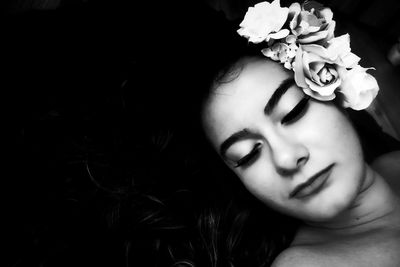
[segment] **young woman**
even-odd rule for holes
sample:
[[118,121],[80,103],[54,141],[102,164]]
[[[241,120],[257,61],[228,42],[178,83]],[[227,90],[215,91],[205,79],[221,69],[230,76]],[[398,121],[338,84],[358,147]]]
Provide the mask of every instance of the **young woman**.
[[400,263],[400,259],[396,252],[400,247],[400,211],[399,200],[382,177],[364,162],[361,146],[356,133],[343,111],[330,102],[320,102],[306,97],[293,82],[293,77],[277,63],[261,58],[245,58],[239,75],[234,80],[216,87],[204,107],[204,123],[205,131],[214,148],[252,194],[269,207],[304,221],[289,249],[280,255],[276,262],[276,266],[346,266],[395,266]]
[[[380,261],[390,261],[396,266],[396,237],[397,199],[380,176],[362,160],[370,162],[388,148],[371,149],[371,141],[382,140],[379,134],[368,135],[374,127],[357,127],[357,136],[337,96],[334,101],[322,101],[307,95],[296,81],[295,72],[261,55],[260,50],[214,20],[210,14],[191,8],[200,14],[172,12],[171,3],[159,5],[152,0],[150,9],[138,9],[144,17],[134,15],[135,21],[148,21],[147,10],[151,10],[152,18],[165,28],[148,30],[143,23],[123,23],[138,37],[132,46],[123,43],[137,54],[132,68],[134,76],[120,88],[107,88],[111,83],[109,75],[105,75],[106,85],[85,78],[83,84],[94,94],[83,99],[69,90],[67,101],[61,101],[48,120],[85,118],[85,127],[68,124],[37,128],[28,123],[21,132],[17,151],[27,152],[28,167],[12,183],[10,199],[17,203],[17,209],[12,205],[12,238],[8,247],[15,247],[18,253],[8,253],[15,266],[88,266],[269,266],[280,253],[274,264],[291,266],[333,263],[348,266],[354,260],[362,260],[374,266],[385,266]],[[115,50],[100,55],[92,64],[82,65],[98,74],[115,68]],[[196,104],[201,98],[197,93],[206,87],[208,76],[213,78],[212,89],[202,107],[204,130],[194,116],[200,113]],[[393,153],[374,161],[371,166],[386,171],[397,175]],[[70,105],[87,101],[90,108],[82,110]],[[235,132],[236,141],[227,146],[225,140]],[[87,59],[87,50],[78,51],[76,58]],[[202,130],[211,145],[202,143]],[[86,12],[77,19],[85,25]],[[29,78],[24,85],[32,89],[32,82]],[[111,232],[104,229],[108,225],[114,226]],[[21,192],[21,181],[28,180],[24,187]],[[123,15],[116,22],[127,22]],[[185,24],[185,31],[178,31],[181,24]],[[363,156],[358,137],[363,141]],[[89,12],[98,19],[99,12]],[[218,152],[229,167],[224,166]],[[189,131],[193,122],[194,131]],[[176,126],[178,131],[169,131]]]
[[[262,53],[238,57],[225,66],[215,77],[202,108],[202,121],[205,134],[215,151],[251,194],[268,207],[278,212],[300,220],[300,225],[291,243],[273,262],[272,266],[398,266],[400,262],[400,201],[394,190],[398,175],[399,153],[395,152],[378,160],[372,166],[366,163],[359,137],[344,107],[358,110],[366,108],[374,98],[378,89],[375,80],[358,65],[358,58],[350,52],[346,36],[333,37],[334,23],[330,10],[317,5],[309,6],[296,4],[289,9],[280,7],[278,0],[271,3],[264,2],[249,10],[238,32],[252,42],[265,44]],[[381,174],[388,166],[390,170],[392,188]]]

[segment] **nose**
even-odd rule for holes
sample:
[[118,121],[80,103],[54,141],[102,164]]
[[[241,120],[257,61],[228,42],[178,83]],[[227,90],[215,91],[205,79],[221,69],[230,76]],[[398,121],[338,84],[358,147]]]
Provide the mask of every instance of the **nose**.
[[303,166],[306,164],[310,156],[309,151],[306,146],[302,143],[296,140],[292,140],[288,138],[279,136],[279,137],[274,138],[273,142],[270,142],[272,158],[276,170],[280,175],[285,176],[290,176],[297,172]]

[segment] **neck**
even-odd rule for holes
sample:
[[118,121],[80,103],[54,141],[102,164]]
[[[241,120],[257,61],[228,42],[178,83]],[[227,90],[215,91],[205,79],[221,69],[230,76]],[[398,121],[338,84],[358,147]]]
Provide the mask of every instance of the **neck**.
[[327,231],[327,232],[347,235],[365,232],[373,230],[391,227],[399,224],[400,213],[399,200],[391,190],[388,185],[380,175],[367,166],[366,171],[365,178],[354,200],[350,206],[336,217],[328,222],[320,223],[307,223],[309,227],[315,230]]

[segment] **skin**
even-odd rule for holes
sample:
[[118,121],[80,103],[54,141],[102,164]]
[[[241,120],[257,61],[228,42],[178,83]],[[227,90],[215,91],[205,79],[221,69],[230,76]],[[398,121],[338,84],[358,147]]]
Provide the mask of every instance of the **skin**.
[[[262,59],[246,59],[245,66],[238,77],[231,82],[220,85],[209,98],[204,108],[203,119],[206,135],[217,152],[220,144],[232,134],[243,129],[249,129],[255,136],[235,143],[227,151],[224,160],[240,179],[249,191],[268,206],[285,213],[306,221],[318,222],[330,220],[350,205],[365,181],[366,167],[363,160],[361,148],[356,134],[352,126],[343,113],[330,102],[320,102],[310,99],[304,115],[292,122],[282,125],[282,120],[304,97],[303,91],[294,85],[283,95],[269,116],[264,113],[264,108],[273,93],[284,80],[291,77],[291,73],[286,71],[277,63]],[[333,164],[327,187],[318,194],[311,197],[299,199],[289,197],[290,192],[298,185],[307,181],[311,176]],[[261,145],[260,153],[256,160],[247,166],[234,167],[235,162],[250,152],[257,143]]]
[[398,176],[400,172],[400,151],[393,151],[393,152],[385,154],[379,157],[372,162],[372,167],[379,173],[383,176],[395,193],[396,192],[400,192],[400,180]]
[[[285,120],[304,97],[303,91],[294,85],[290,87],[277,102],[276,106],[269,112],[265,112],[265,107],[276,90],[287,79],[292,77],[292,73],[286,71],[277,63],[261,58],[247,58],[242,60],[242,67],[238,76],[228,82],[217,85],[205,103],[202,115],[204,130],[211,144],[228,166],[238,177],[249,191],[266,205],[288,215],[301,219],[304,223],[299,229],[290,247],[281,253],[272,266],[397,266],[400,262],[400,201],[382,177],[364,162],[360,144],[356,133],[345,114],[331,102],[321,102],[310,99],[306,108],[289,121]],[[312,190],[310,195],[299,197],[290,197],[294,189],[328,166],[332,166],[320,190]],[[233,143],[221,154],[221,146],[231,135],[246,129],[246,136]],[[245,165],[236,166],[248,154],[254,155]]]

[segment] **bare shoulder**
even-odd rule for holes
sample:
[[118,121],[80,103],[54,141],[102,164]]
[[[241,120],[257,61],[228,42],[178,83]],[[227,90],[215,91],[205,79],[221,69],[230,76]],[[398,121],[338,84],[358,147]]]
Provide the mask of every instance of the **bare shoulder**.
[[386,181],[391,185],[395,192],[400,193],[400,151],[395,151],[388,153],[381,156],[374,160],[371,165],[372,168],[385,178]]
[[378,168],[381,167],[386,167],[393,164],[393,165],[398,166],[400,163],[400,150],[396,150],[389,153],[384,154],[375,159],[372,163],[372,166],[374,166]]
[[289,267],[293,266],[300,267],[315,267],[326,266],[326,259],[320,256],[322,255],[306,247],[290,247],[282,252],[275,260],[271,266],[272,267]]

